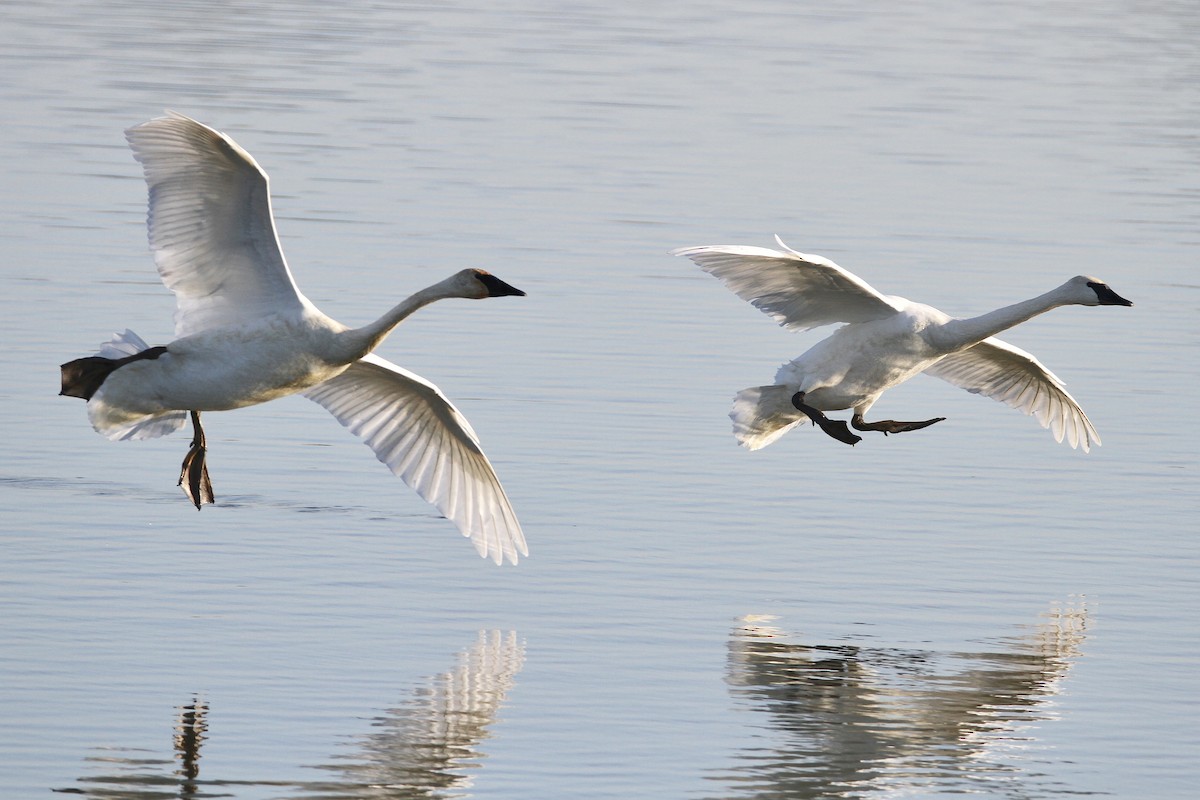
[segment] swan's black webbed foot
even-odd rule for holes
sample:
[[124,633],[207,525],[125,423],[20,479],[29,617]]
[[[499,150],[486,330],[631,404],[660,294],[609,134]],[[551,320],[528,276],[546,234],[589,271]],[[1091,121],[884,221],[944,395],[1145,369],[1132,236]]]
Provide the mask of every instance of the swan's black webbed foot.
[[880,431],[885,434],[911,431],[924,428],[946,419],[942,417],[934,418],[924,421],[904,422],[892,420],[884,420],[872,422],[866,422],[861,414],[854,414],[851,423],[855,429],[866,431]]
[[844,420],[831,420],[822,412],[803,403],[804,392],[797,392],[792,398],[792,402],[795,408],[804,413],[814,424],[819,426],[829,436],[837,440],[852,446],[863,439],[852,433]]
[[190,449],[182,463],[180,478],[177,485],[181,486],[191,502],[199,510],[202,504],[213,504],[215,500],[206,465],[206,442],[198,412],[192,410],[191,415],[194,430],[194,434]]

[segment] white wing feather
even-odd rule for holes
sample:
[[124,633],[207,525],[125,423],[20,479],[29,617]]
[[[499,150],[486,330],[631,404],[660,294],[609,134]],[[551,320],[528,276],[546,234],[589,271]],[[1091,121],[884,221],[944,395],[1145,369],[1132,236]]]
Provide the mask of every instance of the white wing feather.
[[344,373],[303,393],[327,409],[341,423],[363,440],[383,463],[471,539],[479,554],[501,564],[505,558],[514,563],[528,552],[520,525],[497,477],[467,420],[432,383],[377,356],[369,355],[351,365]]
[[[100,404],[89,401],[88,407],[89,419],[97,432],[114,441],[137,440],[156,438],[171,434],[183,427],[188,419],[188,412],[184,411],[165,412],[159,415],[147,416],[115,425],[111,425],[102,420],[102,415],[97,413],[101,408]],[[102,392],[95,395],[102,398]]]
[[792,251],[776,236],[776,241],[786,252],[751,246],[724,245],[681,248],[672,251],[673,255],[688,257],[704,270],[723,281],[734,293],[769,315],[787,330],[802,331],[833,323],[863,322],[888,317],[901,309],[890,298],[881,294],[861,279],[825,258]]
[[1101,445],[1100,438],[1089,419],[1075,400],[1066,390],[1062,381],[1029,353],[995,338],[991,337],[967,349],[948,356],[925,369],[925,373],[945,380],[970,392],[988,396],[1036,418],[1043,427],[1050,429],[1058,443],[1066,439],[1073,448],[1080,447],[1087,453],[1092,444]]
[[271,211],[267,176],[249,154],[225,135],[189,118],[172,112],[170,116],[154,119],[125,131],[136,159],[142,163],[149,192],[148,230],[150,245],[163,283],[177,295],[176,334],[177,338],[208,329],[257,320],[267,314],[297,312],[309,305],[296,286],[280,249]]
[[151,346],[129,328],[122,332],[114,332],[109,340],[103,343],[96,355],[104,358],[119,359],[134,355],[149,349]]

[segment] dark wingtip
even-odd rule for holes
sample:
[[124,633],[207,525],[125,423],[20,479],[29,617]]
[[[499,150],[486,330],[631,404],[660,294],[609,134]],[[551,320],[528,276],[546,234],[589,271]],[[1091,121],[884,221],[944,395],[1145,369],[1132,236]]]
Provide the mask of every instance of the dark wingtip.
[[478,279],[487,288],[489,297],[512,296],[526,296],[525,292],[514,287],[493,275],[481,270],[478,273]]

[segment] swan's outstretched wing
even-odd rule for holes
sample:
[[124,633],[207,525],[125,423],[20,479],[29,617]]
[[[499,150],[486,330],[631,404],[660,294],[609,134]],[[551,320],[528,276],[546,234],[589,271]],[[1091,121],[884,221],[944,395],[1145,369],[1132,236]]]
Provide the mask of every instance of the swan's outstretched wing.
[[375,355],[366,355],[340,375],[304,392],[305,396],[328,409],[338,421],[360,437],[393,472],[469,536],[480,554],[500,564],[506,558],[513,563],[528,552],[519,522],[498,479],[467,420],[433,384]]
[[751,246],[722,245],[681,248],[672,251],[673,255],[688,257],[703,269],[721,280],[737,295],[769,315],[788,330],[800,331],[834,323],[861,322],[888,317],[900,310],[893,300],[879,293],[864,281],[825,258],[790,250],[777,235],[776,240],[786,252]]
[[970,392],[988,396],[1036,418],[1043,427],[1050,429],[1058,443],[1066,439],[1073,448],[1080,447],[1087,453],[1092,444],[1100,445],[1100,438],[1084,411],[1066,390],[1062,381],[1029,353],[993,337],[946,357],[926,369],[925,373],[945,380]]
[[154,119],[125,131],[136,159],[143,164],[149,195],[148,231],[151,249],[163,283],[177,295],[176,337],[208,329],[251,321],[274,312],[300,311],[307,303],[300,294],[285,263],[276,235],[268,191],[268,178],[251,156],[227,136],[187,117],[170,112],[170,116]]

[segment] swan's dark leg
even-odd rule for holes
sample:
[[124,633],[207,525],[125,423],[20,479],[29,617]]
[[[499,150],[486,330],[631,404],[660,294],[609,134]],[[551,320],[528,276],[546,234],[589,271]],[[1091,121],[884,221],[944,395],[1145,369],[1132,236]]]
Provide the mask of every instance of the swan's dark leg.
[[194,432],[190,450],[183,460],[178,484],[199,511],[202,504],[211,504],[215,502],[213,492],[206,465],[206,440],[200,421],[199,411],[190,411]]
[[804,392],[797,392],[792,398],[792,404],[800,411],[810,418],[813,423],[821,427],[824,432],[831,437],[846,444],[853,445],[859,442],[862,438],[852,433],[844,420],[831,420],[823,412],[803,403]]
[[911,431],[924,428],[947,419],[943,417],[933,418],[925,421],[905,422],[890,420],[884,420],[873,422],[866,422],[861,414],[856,413],[852,418],[851,423],[855,429],[866,431],[880,431],[885,434]]

